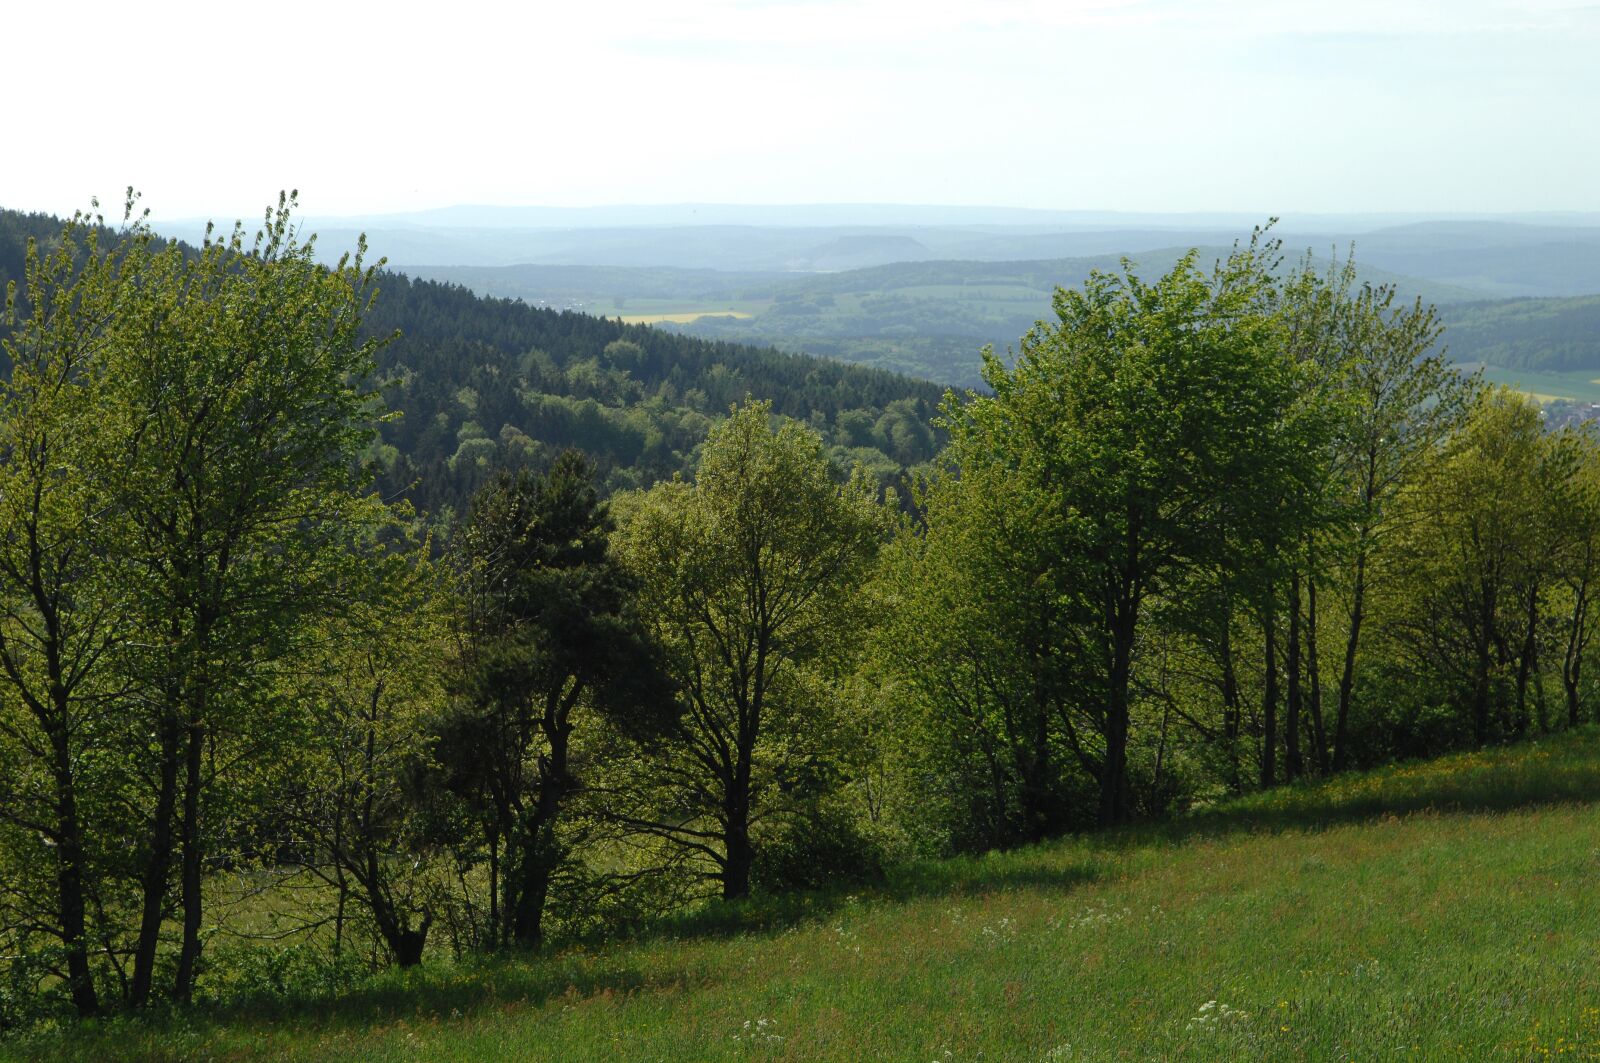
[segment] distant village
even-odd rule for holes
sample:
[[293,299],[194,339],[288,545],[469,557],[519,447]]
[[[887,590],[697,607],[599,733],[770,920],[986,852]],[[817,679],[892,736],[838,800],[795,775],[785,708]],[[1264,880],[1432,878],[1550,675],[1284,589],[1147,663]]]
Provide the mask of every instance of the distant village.
[[1552,429],[1594,421],[1600,421],[1600,403],[1584,402],[1568,399],[1556,399],[1542,404],[1541,409],[1547,426]]

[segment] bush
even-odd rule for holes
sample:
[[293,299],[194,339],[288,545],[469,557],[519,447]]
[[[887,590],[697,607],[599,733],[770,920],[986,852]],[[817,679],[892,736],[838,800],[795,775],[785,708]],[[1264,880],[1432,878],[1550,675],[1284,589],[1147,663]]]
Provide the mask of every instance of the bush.
[[352,948],[335,955],[329,950],[303,943],[273,948],[249,942],[224,944],[209,951],[200,992],[208,1002],[231,1004],[265,999],[308,1000],[332,998],[372,975],[367,961]]
[[820,809],[787,821],[776,832],[761,839],[752,871],[752,886],[761,893],[778,893],[794,889],[818,889],[849,883],[877,882],[883,880],[885,871],[883,853],[859,828],[855,821],[841,811]]

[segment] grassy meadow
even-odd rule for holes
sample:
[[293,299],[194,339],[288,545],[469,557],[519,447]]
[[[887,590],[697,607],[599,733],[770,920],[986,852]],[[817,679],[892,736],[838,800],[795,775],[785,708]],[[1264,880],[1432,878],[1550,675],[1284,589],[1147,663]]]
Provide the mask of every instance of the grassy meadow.
[[1589,729],[1508,749],[1462,755],[1251,796],[1158,828],[1078,839],[992,856],[915,864],[876,889],[711,909],[627,942],[527,959],[389,972],[336,999],[278,999],[175,1016],[105,1021],[0,1043],[0,1057],[89,1060],[880,1060],[932,1061],[1600,1059],[1600,732]]
[[754,317],[754,311],[747,309],[723,308],[699,308],[679,309],[680,304],[669,303],[662,307],[634,313],[621,313],[615,314],[626,324],[653,324],[666,323],[685,324],[697,321],[703,317],[720,317],[744,320]]
[[1484,379],[1490,384],[1503,385],[1524,393],[1542,403],[1561,399],[1586,403],[1600,403],[1600,376],[1594,369],[1569,371],[1539,371],[1519,368],[1511,369],[1495,366],[1483,366]]

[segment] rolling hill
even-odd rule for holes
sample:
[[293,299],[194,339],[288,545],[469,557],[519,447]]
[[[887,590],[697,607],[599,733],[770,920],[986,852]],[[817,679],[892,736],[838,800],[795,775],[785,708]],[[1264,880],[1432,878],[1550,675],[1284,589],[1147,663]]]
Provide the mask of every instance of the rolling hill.
[[[869,205],[768,207],[689,204],[677,207],[531,208],[462,207],[400,215],[314,219],[330,250],[349,246],[365,231],[376,254],[415,274],[420,267],[503,266],[526,264],[698,268],[765,271],[827,271],[922,260],[1031,261],[1142,253],[1170,247],[1226,246],[1268,220],[1266,214],[1154,215]],[[1479,298],[1574,295],[1600,293],[1600,217],[1593,215],[1432,216],[1412,215],[1290,215],[1275,227],[1292,257],[1305,251],[1342,256],[1353,245],[1363,264],[1393,274],[1469,289]],[[163,228],[179,238],[197,239],[204,223],[175,221]]]
[[[1041,318],[1049,318],[1053,289],[1080,283],[1092,269],[1116,269],[1121,256],[1110,254],[1078,258],[998,262],[940,260],[896,263],[828,273],[804,273],[543,265],[500,267],[418,267],[418,272],[488,294],[642,320],[661,319],[678,332],[734,342],[769,344],[962,386],[978,385],[978,351],[988,343],[1003,351]],[[1470,288],[1402,276],[1361,264],[1361,282],[1393,285],[1404,299],[1418,298],[1439,305],[1450,330],[1447,341],[1457,360],[1531,369],[1600,367],[1600,329],[1594,325],[1594,300],[1485,300]],[[1168,270],[1185,248],[1167,247],[1136,254],[1137,266],[1148,275]],[[1202,247],[1203,260],[1224,256],[1226,247]]]

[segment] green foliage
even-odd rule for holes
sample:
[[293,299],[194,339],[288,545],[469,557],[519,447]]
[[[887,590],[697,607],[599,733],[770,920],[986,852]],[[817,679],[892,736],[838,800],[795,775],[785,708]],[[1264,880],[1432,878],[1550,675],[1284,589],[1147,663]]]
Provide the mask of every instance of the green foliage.
[[540,945],[547,901],[557,876],[566,868],[571,844],[562,815],[587,766],[572,734],[606,722],[633,736],[658,735],[670,720],[670,692],[659,675],[653,647],[647,642],[628,602],[632,587],[610,548],[611,517],[592,485],[592,468],[574,452],[565,452],[542,474],[503,474],[479,492],[457,548],[465,605],[455,672],[453,704],[436,719],[438,780],[480,824],[477,837],[451,839],[463,867],[486,849],[489,868],[489,924],[480,935],[486,944]]
[[[1303,373],[1287,354],[1266,250],[1251,243],[1206,277],[1191,254],[1153,285],[1132,274],[1092,274],[1081,291],[1061,289],[1056,298],[1057,326],[1040,326],[1025,337],[1014,369],[989,354],[984,375],[994,394],[951,409],[953,461],[963,470],[993,470],[986,483],[1020,480],[1022,507],[1051,513],[1047,542],[1032,551],[1043,562],[1050,606],[1061,610],[1063,634],[1028,648],[1032,658],[1052,658],[1050,684],[1033,683],[1030,717],[1063,729],[1065,741],[1101,785],[1100,822],[1121,823],[1130,813],[1127,756],[1136,649],[1149,601],[1175,594],[1195,570],[1239,565],[1230,547],[1241,536],[1269,548],[1292,538],[1302,510],[1290,504],[1308,471],[1302,458],[1316,453],[1313,419],[1295,415]],[[1034,739],[1032,758],[1043,759],[1049,740]]]
[[1089,824],[1082,810],[1067,800],[1080,751],[1058,720],[1073,689],[1073,656],[1077,648],[1067,573],[1056,563],[1063,520],[1047,494],[1003,468],[971,464],[930,484],[921,501],[926,527],[920,535],[907,528],[887,553],[880,578],[883,609],[879,654],[908,696],[907,718],[895,721],[904,738],[902,775],[925,782],[903,796],[899,815],[913,818],[926,845],[938,838],[957,850],[983,849],[1039,839]]
[[59,939],[76,1008],[96,1011],[98,988],[143,1005],[155,991],[165,921],[180,907],[180,944],[171,996],[187,1000],[199,974],[206,869],[221,858],[242,856],[258,838],[256,809],[274,785],[265,766],[292,746],[296,722],[276,679],[307,627],[349,602],[371,558],[352,546],[375,540],[390,519],[386,507],[356,491],[355,460],[370,438],[371,395],[362,388],[377,344],[359,337],[374,274],[356,257],[327,270],[294,235],[285,197],[251,244],[240,229],[193,252],[157,243],[129,207],[124,230],[113,238],[83,217],[67,227],[50,255],[31,247],[26,272],[28,313],[6,336],[12,368],[5,411],[7,513],[5,678],[33,719],[4,717],[25,791],[11,808],[54,845],[54,889],[11,892],[12,916],[0,922],[8,943],[27,950],[39,931]]
[[885,872],[882,853],[847,810],[823,807],[786,820],[764,837],[751,867],[751,885],[756,892],[773,895],[790,891],[835,889],[881,881]]
[[636,767],[637,779],[618,782],[622,821],[692,855],[699,874],[719,880],[725,897],[742,897],[749,891],[752,862],[760,842],[754,830],[762,820],[796,813],[806,800],[808,765],[827,750],[827,700],[814,687],[842,669],[861,619],[857,591],[887,526],[874,486],[859,473],[843,488],[832,479],[819,436],[793,420],[772,429],[768,404],[748,404],[712,430],[692,485],[675,479],[627,501],[618,538],[619,553],[640,587],[639,606],[679,691],[682,717],[660,755]]

